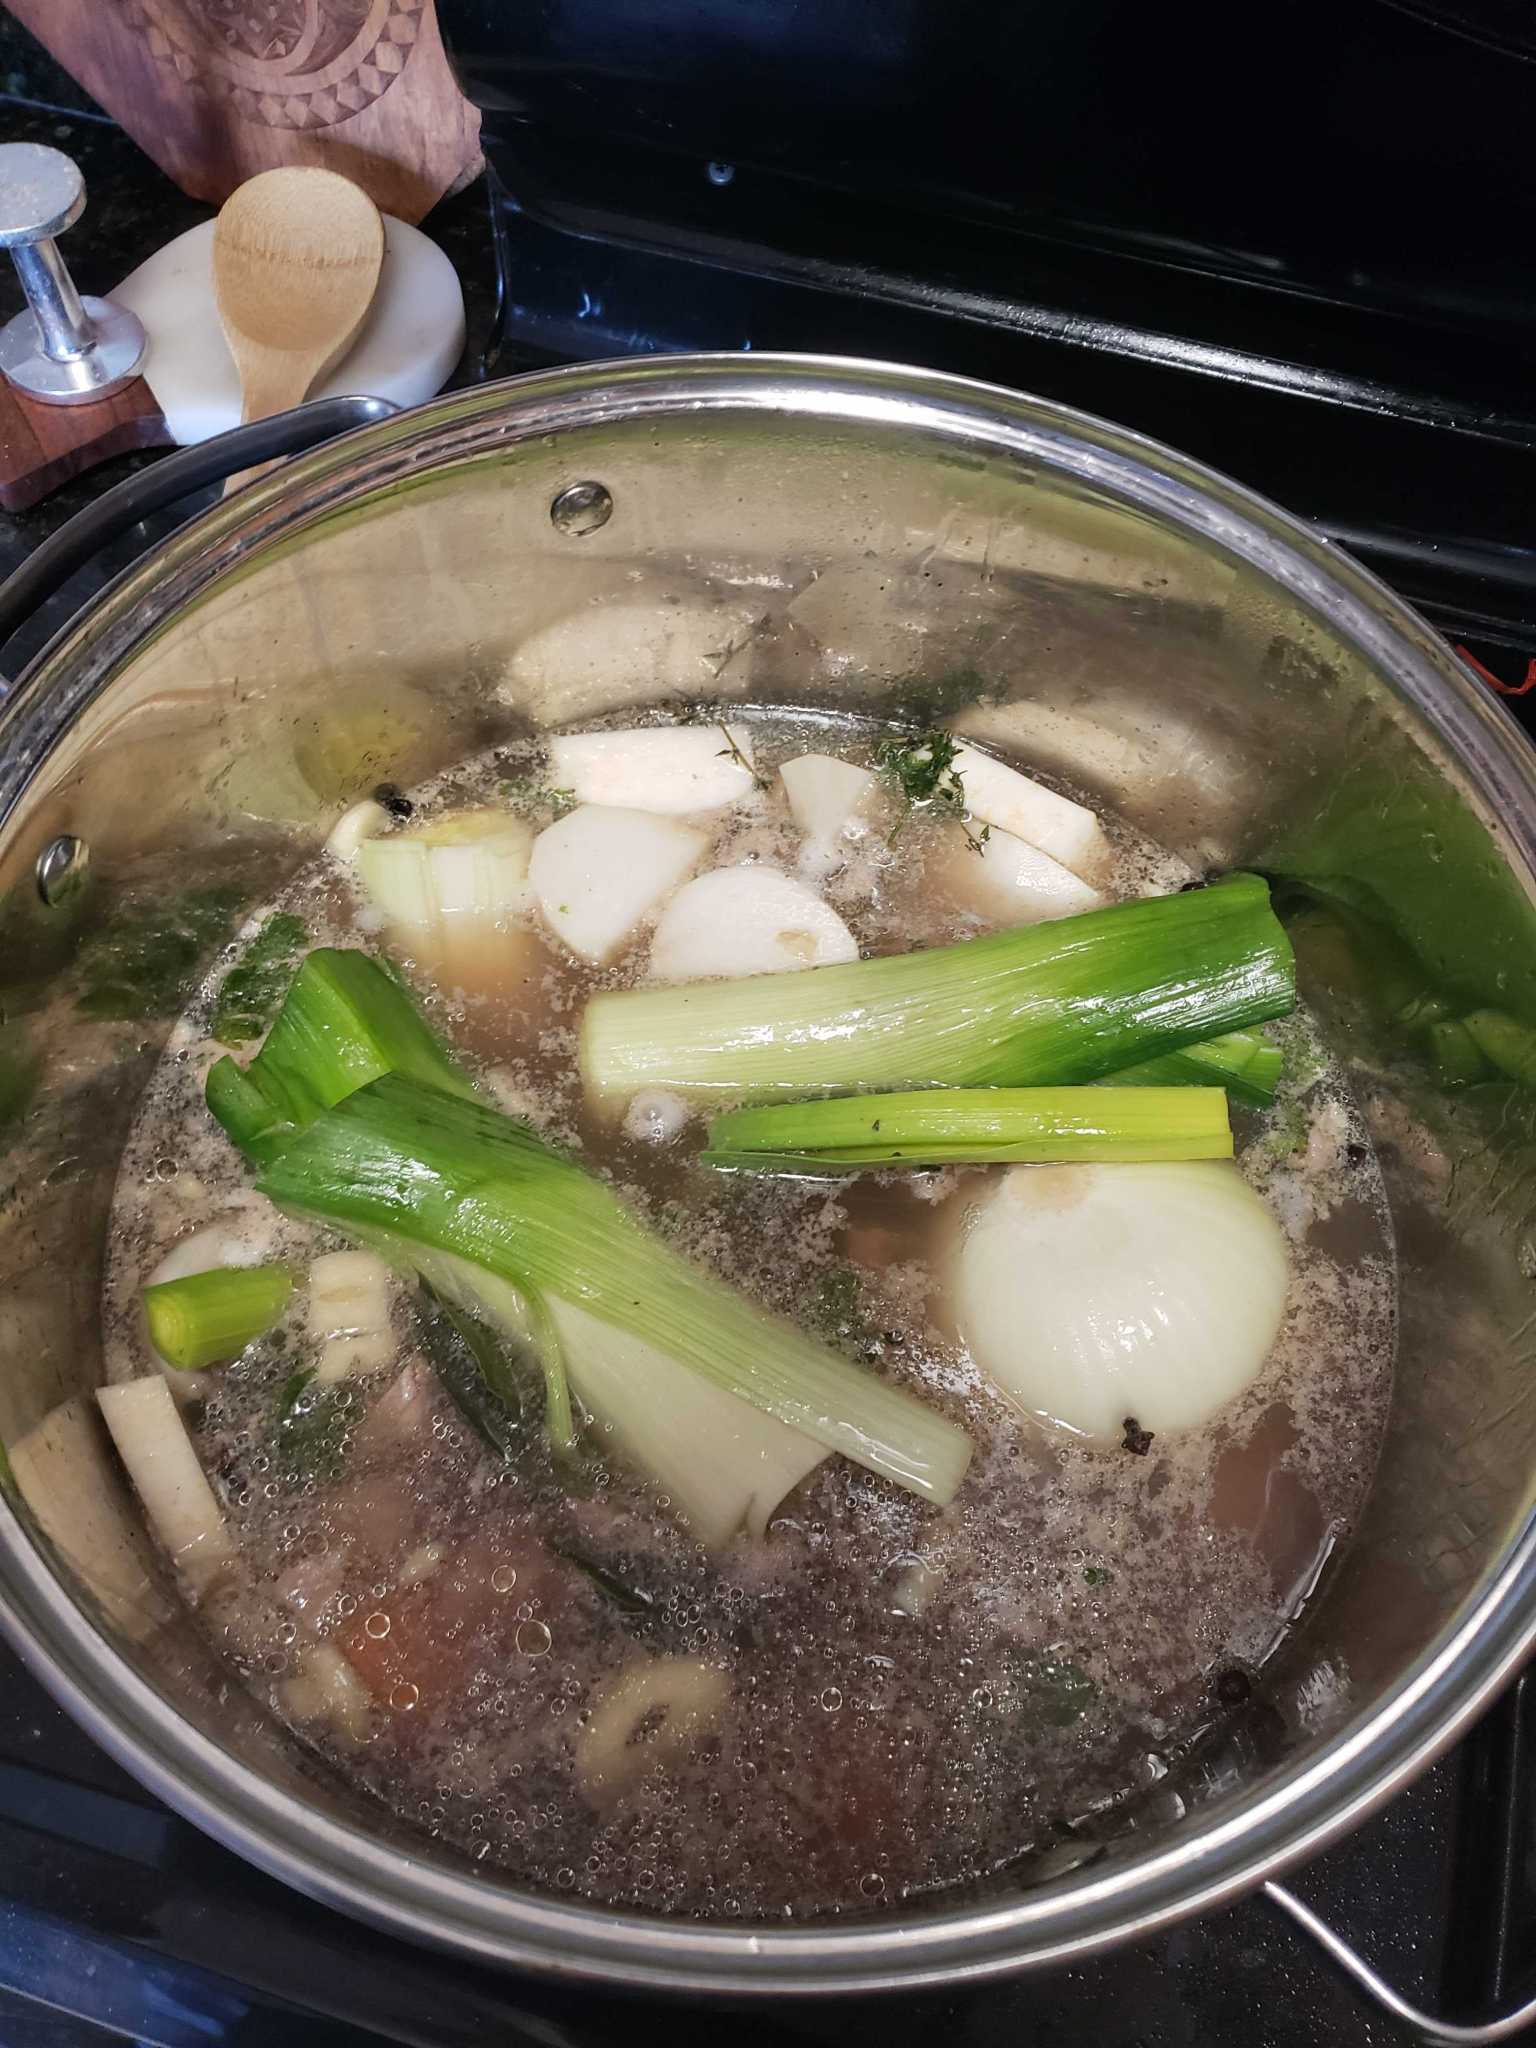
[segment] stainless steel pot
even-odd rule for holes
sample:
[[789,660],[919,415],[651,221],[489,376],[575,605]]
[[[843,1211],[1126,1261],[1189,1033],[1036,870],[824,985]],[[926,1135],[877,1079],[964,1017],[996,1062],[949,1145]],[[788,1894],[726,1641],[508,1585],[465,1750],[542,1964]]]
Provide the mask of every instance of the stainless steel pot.
[[[148,1786],[228,1845],[308,1893],[408,1935],[502,1962],[645,1987],[814,1992],[973,1979],[1084,1955],[1234,1897],[1350,1828],[1430,1760],[1518,1665],[1536,1634],[1536,1534],[1533,1530],[1536,1128],[1517,1087],[1444,1095],[1413,1052],[1368,1032],[1358,998],[1313,960],[1307,997],[1342,1024],[1383,1152],[1402,1267],[1401,1350],[1389,1433],[1365,1521],[1267,1667],[1264,1704],[1193,1747],[1181,1770],[1099,1836],[1070,1838],[986,1890],[858,1922],[776,1929],[678,1924],[527,1895],[423,1839],[328,1775],[217,1668],[166,1587],[94,1424],[97,1275],[117,1149],[163,1024],[93,1022],[68,1004],[69,975],[118,890],[227,876],[251,899],[313,851],[339,806],[386,773],[405,782],[495,737],[669,695],[827,701],[935,695],[981,733],[1070,778],[1191,859],[1300,875],[1392,927],[1436,986],[1536,1023],[1536,756],[1422,623],[1344,556],[1228,481],[1113,427],[999,390],[883,365],[807,358],[706,357],[575,367],[443,399],[307,454],[190,523],[61,632],[0,711],[0,990],[43,1067],[29,1113],[8,1132],[0,1269],[0,1432],[12,1465],[0,1520],[0,1603],[10,1636],[68,1709]],[[579,659],[539,658],[534,635],[559,617],[597,611],[615,630]]]

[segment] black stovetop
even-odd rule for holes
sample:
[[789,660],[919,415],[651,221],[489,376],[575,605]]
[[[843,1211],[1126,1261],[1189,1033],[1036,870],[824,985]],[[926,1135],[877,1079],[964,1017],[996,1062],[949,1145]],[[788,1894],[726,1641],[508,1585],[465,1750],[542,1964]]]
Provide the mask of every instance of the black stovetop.
[[[925,270],[878,193],[807,193],[785,165],[688,152],[675,127],[662,149],[639,123],[576,135],[562,107],[589,104],[603,83],[530,47],[553,98],[544,108],[487,93],[493,174],[426,222],[459,266],[470,310],[470,339],[460,382],[562,359],[684,347],[811,348],[903,358],[1033,389],[1168,439],[1269,492],[1356,550],[1507,684],[1521,682],[1536,652],[1536,559],[1527,525],[1536,500],[1536,424],[1517,326],[1477,336],[1477,363],[1405,315],[1233,276],[1232,267],[1043,230],[1003,259],[995,220],[958,224]],[[176,2048],[344,2048],[373,2041],[609,2044],[661,2028],[681,2048],[713,2041],[721,2011],[565,1991],[452,1963],[359,1928],[252,1871],[147,1796],[69,1722],[6,1651],[0,1648],[0,2048],[56,2048],[123,2038]],[[1412,2038],[1375,2015],[1257,1898],[1084,1966],[952,1995],[734,2010],[728,2022],[743,2048],[829,2047],[866,2028],[902,2048],[954,2043],[981,2048],[1325,2048]],[[1508,1996],[1536,1955],[1536,1876],[1527,1823],[1536,1692],[1515,1691],[1466,1741],[1349,1840],[1292,1877],[1293,1886],[1417,2002],[1463,2015]],[[186,201],[26,43],[0,21],[0,135],[53,141],[82,161],[93,205],[67,250],[81,287],[99,290],[207,210]],[[78,481],[30,513],[0,520],[0,573],[9,569],[138,456]],[[77,602],[173,521],[167,514],[94,563],[0,659],[8,673]],[[473,41],[489,0],[440,1],[445,23]],[[525,15],[533,41],[563,9],[547,4]]]

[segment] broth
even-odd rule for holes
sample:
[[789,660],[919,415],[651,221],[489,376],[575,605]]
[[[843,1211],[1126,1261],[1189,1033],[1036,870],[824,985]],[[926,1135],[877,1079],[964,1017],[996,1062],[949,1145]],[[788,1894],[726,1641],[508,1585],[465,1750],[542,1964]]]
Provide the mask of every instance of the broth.
[[[445,990],[420,961],[406,961],[434,1023],[479,1066],[504,1106],[572,1146],[690,1255],[962,1423],[977,1451],[957,1498],[942,1511],[833,1456],[779,1506],[766,1536],[707,1553],[647,1486],[595,1442],[574,1479],[533,1440],[510,1468],[488,1455],[436,1380],[399,1305],[395,1367],[340,1384],[311,1427],[277,1420],[304,1345],[294,1317],[227,1368],[180,1386],[200,1454],[236,1537],[239,1567],[201,1610],[223,1654],[338,1768],[424,1830],[534,1886],[600,1901],[742,1921],[870,1910],[986,1874],[1162,1776],[1170,1753],[1211,1719],[1221,1674],[1262,1664],[1353,1521],[1373,1470],[1390,1385],[1394,1307],[1391,1241],[1373,1154],[1343,1080],[1303,1014],[1282,1028],[1291,1052],[1281,1101],[1266,1117],[1238,1113],[1240,1168],[1282,1223],[1293,1264],[1285,1323],[1261,1377],[1203,1429],[1157,1436],[1142,1456],[1047,1434],[981,1380],[949,1323],[937,1266],[990,1168],[803,1181],[715,1175],[697,1163],[698,1124],[658,1145],[590,1112],[575,1072],[575,1027],[587,996],[643,973],[644,937],[608,969],[585,969],[530,929],[491,979]],[[104,1308],[111,1380],[157,1370],[138,1307],[138,1288],[171,1246],[214,1223],[250,1254],[306,1258],[341,1241],[269,1210],[203,1106],[209,1009],[227,957],[170,1039],[121,1165]],[[920,820],[851,860],[825,887],[867,954],[948,942],[986,928],[943,881],[953,844]],[[624,1672],[645,1656],[725,1675],[725,1696],[686,1744],[646,1746],[643,1714],[607,1781],[585,1769]],[[313,942],[378,947],[377,925],[326,860],[297,877],[275,906],[302,916]],[[797,841],[776,779],[746,804],[709,817],[715,862],[794,862]],[[865,759],[870,731],[850,720],[747,712],[761,769],[808,748]],[[411,794],[422,818],[538,781],[534,749],[500,751]],[[1188,870],[1109,821],[1119,896],[1176,890]],[[345,1658],[340,1704],[317,1697],[312,1652],[322,1642]]]

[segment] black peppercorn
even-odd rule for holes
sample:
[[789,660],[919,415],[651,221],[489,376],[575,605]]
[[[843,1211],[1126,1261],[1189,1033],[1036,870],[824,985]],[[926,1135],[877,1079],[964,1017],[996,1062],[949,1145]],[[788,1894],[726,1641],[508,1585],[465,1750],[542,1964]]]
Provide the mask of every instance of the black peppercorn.
[[1235,1666],[1225,1668],[1216,1674],[1213,1687],[1216,1699],[1224,1706],[1233,1707],[1243,1705],[1250,1699],[1253,1690],[1252,1681],[1246,1672]]
[[413,815],[415,806],[410,799],[404,796],[396,784],[385,782],[374,788],[373,797],[392,817],[401,820],[408,819]]

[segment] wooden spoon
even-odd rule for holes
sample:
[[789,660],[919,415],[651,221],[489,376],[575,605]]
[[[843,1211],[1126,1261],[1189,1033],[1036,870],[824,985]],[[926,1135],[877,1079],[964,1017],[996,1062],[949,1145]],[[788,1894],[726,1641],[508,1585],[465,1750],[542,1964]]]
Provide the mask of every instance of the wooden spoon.
[[384,250],[384,225],[375,203],[357,186],[337,172],[289,165],[263,172],[241,185],[222,206],[214,230],[212,265],[218,314],[242,383],[242,421],[259,420],[303,402],[313,384],[339,361],[361,328],[377,289]]

